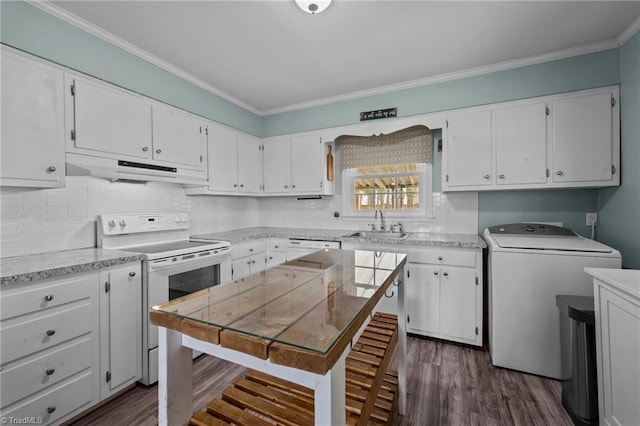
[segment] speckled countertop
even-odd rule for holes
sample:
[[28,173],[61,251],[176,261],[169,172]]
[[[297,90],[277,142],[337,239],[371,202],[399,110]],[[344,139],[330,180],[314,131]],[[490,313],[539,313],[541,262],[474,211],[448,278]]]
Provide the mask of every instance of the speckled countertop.
[[314,240],[325,240],[347,242],[382,244],[392,244],[416,246],[448,247],[453,248],[486,248],[486,242],[477,234],[459,234],[420,232],[406,232],[410,235],[405,239],[385,238],[384,234],[374,237],[344,237],[344,235],[356,231],[342,230],[293,228],[265,227],[255,227],[223,232],[192,235],[192,238],[229,241],[233,244],[260,238],[296,238]]
[[35,280],[54,277],[72,273],[91,271],[115,265],[141,261],[145,255],[116,250],[97,248],[80,249],[11,257],[0,259],[0,286],[29,282]]

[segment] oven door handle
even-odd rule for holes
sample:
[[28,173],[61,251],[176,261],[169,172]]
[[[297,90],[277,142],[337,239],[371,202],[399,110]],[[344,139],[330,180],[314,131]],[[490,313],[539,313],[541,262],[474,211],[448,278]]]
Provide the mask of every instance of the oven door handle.
[[182,256],[180,259],[172,258],[153,260],[148,263],[150,271],[156,271],[168,269],[186,265],[193,263],[193,264],[202,263],[210,265],[215,265],[223,262],[230,258],[230,253],[225,253],[223,254],[212,254],[207,256],[189,255]]

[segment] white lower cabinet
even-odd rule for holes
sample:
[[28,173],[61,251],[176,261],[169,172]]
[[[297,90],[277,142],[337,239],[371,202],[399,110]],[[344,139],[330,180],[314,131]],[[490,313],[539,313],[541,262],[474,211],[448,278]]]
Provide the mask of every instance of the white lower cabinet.
[[408,331],[412,333],[481,346],[482,342],[482,257],[480,249],[429,248],[420,250],[412,249],[409,254],[407,270],[407,297],[406,301],[408,320],[407,325]]
[[141,267],[140,263],[135,263],[108,270],[100,271],[100,281],[103,288],[100,299],[101,320],[100,324],[101,338],[101,399],[108,397],[135,382],[141,377],[142,367],[142,296]]
[[281,264],[289,260],[287,257],[287,249],[288,239],[280,238],[270,238],[268,241],[266,259],[266,267],[270,268],[279,264]]
[[[0,373],[0,410],[4,419],[34,418],[40,424],[59,424],[72,418],[139,379],[141,371],[141,263],[131,263],[95,272],[74,274],[3,287],[0,297],[1,368]],[[110,373],[111,381],[106,382],[105,365]],[[105,284],[109,283],[109,292],[105,292]]]
[[265,269],[267,264],[266,253],[267,243],[266,239],[260,239],[236,244],[232,244],[231,250],[232,254],[232,279],[237,280],[261,271]]

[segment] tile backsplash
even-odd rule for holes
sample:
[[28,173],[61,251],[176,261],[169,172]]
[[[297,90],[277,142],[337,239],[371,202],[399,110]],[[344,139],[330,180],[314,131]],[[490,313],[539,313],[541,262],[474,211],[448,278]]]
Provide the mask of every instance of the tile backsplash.
[[[333,212],[341,212],[342,197],[338,195],[317,200],[298,200],[294,197],[276,197],[186,196],[181,185],[162,183],[141,184],[114,182],[91,177],[67,177],[65,188],[50,189],[0,188],[0,257],[6,257],[96,246],[96,216],[105,213],[145,213],[188,212],[191,219],[190,233],[215,232],[257,226],[265,226],[356,230],[365,228],[374,218],[334,218]],[[400,220],[408,231],[422,231],[460,233],[476,233],[478,220],[478,193],[433,193],[434,218]],[[388,217],[387,224],[398,221]]]
[[246,198],[240,199],[229,197],[187,197],[181,185],[158,183],[148,183],[142,184],[114,182],[90,177],[67,177],[65,188],[48,189],[0,188],[0,257],[5,257],[96,246],[96,216],[105,213],[154,213],[182,211],[190,213],[193,233],[226,230],[237,227],[258,226],[257,200]]

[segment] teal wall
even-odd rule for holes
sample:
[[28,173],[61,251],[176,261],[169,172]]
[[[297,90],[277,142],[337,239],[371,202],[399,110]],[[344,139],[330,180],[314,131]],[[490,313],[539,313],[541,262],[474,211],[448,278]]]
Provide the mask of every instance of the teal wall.
[[640,117],[640,32],[620,48],[621,80],[621,186],[616,188],[606,188],[598,191],[599,229],[599,240],[619,249],[623,255],[623,266],[627,268],[640,269]]
[[155,99],[258,136],[262,135],[262,117],[240,107],[185,80],[102,40],[35,7],[21,1],[0,1],[0,42],[27,52]]

